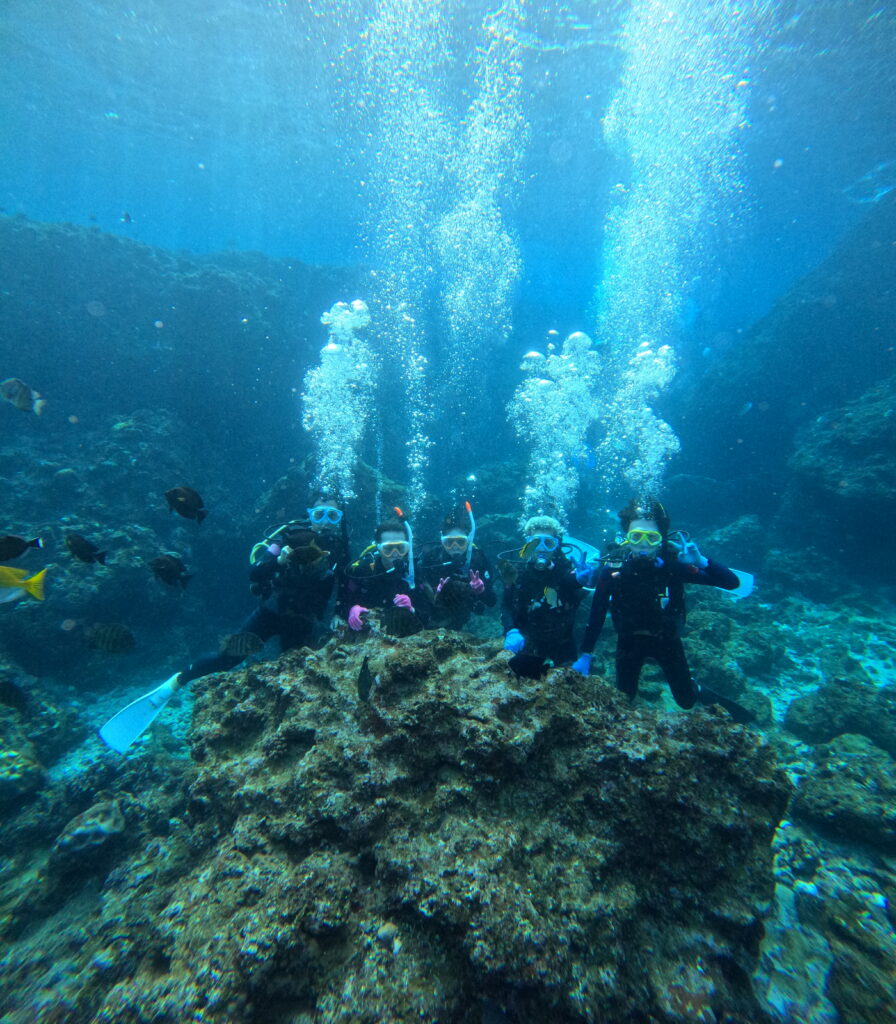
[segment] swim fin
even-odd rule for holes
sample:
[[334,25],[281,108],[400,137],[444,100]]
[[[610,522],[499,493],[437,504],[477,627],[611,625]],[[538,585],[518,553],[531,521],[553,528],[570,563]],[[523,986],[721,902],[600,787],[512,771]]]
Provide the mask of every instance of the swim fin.
[[163,709],[178,687],[179,672],[173,675],[162,684],[125,707],[115,715],[100,728],[99,735],[108,746],[120,753],[124,753],[128,748],[149,726]]
[[755,720],[756,715],[733,700],[723,696],[700,684],[698,698],[698,702],[705,705],[717,704],[728,712],[734,720],[740,724],[746,724]]

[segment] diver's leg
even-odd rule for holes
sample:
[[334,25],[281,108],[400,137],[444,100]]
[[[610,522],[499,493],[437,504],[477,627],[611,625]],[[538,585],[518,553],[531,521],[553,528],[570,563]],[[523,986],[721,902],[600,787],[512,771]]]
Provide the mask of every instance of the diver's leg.
[[625,637],[621,635],[617,637],[616,660],[616,684],[618,689],[627,695],[630,699],[634,699],[637,693],[640,674],[647,654],[647,650],[637,637]]
[[[223,652],[216,652],[201,656],[180,672],[178,684],[183,685],[197,678],[216,672],[225,671],[235,668],[244,660],[244,656],[230,655]],[[241,633],[253,633],[265,642],[277,632],[275,615],[264,607],[259,607],[246,619],[239,629]]]
[[659,665],[669,685],[676,703],[685,710],[693,707],[698,698],[699,688],[692,678],[683,645],[680,639],[674,638],[669,640],[661,639],[656,642],[653,656]]
[[308,646],[313,643],[315,620],[311,615],[281,615],[277,616],[277,632],[280,638],[281,652]]

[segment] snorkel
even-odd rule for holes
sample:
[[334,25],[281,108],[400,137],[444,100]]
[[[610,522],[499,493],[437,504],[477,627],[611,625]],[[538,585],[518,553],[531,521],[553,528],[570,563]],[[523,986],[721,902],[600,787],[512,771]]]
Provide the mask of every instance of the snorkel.
[[413,535],[411,527],[402,510],[398,507],[394,507],[394,510],[406,529],[408,542],[409,546],[408,551],[408,572],[405,579],[411,590],[415,589],[414,555],[413,552]]
[[470,502],[466,500],[465,505],[469,517],[470,525],[470,531],[468,537],[468,543],[466,555],[466,569],[470,570],[476,528],[475,524],[475,520]]

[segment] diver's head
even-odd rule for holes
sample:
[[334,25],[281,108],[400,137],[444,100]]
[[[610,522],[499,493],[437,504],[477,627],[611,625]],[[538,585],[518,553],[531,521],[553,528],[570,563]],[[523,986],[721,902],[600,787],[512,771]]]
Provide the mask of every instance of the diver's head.
[[403,519],[393,518],[380,523],[375,530],[375,539],[377,547],[377,554],[384,567],[388,569],[396,567],[407,560],[410,550],[410,539],[406,525]]
[[441,543],[446,554],[453,559],[460,559],[466,555],[470,542],[470,535],[472,527],[469,512],[464,506],[445,516],[441,529]]
[[307,509],[307,516],[312,528],[316,533],[328,528],[334,528],[341,523],[343,515],[342,509],[336,504],[331,496],[321,493],[311,495]]
[[555,518],[548,516],[536,516],[530,518],[524,526],[525,543],[521,553],[536,570],[543,571],[549,569],[554,563],[556,558],[559,553],[562,539],[562,528],[560,524]]
[[657,559],[666,545],[670,523],[669,518],[662,504],[656,499],[648,498],[642,501],[633,500],[619,514],[620,523],[625,534],[623,542],[629,554],[637,558]]

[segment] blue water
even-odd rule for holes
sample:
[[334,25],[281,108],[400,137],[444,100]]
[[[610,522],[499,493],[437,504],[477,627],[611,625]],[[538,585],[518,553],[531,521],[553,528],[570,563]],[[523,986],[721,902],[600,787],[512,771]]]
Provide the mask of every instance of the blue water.
[[[785,726],[789,706],[832,683],[853,686],[872,711],[844,723],[876,743],[874,694],[893,684],[892,521],[893,240],[896,217],[896,10],[863,0],[486,3],[456,0],[138,0],[4,0],[0,16],[0,381],[16,376],[47,399],[41,415],[0,401],[0,532],[45,539],[14,564],[48,573],[47,599],[0,603],[0,725],[40,780],[0,790],[33,850],[0,865],[1,913],[46,852],[38,801],[48,793],[58,829],[106,785],[131,785],[94,732],[116,710],[220,643],[258,604],[246,583],[249,550],[329,486],[346,515],[353,557],[397,504],[409,512],[420,549],[437,540],[444,513],[468,499],[476,511],[477,541],[490,557],[520,550],[522,521],[547,512],[589,545],[604,549],[618,531],[616,511],[634,495],[661,494],[673,518],[711,556],[757,576],[757,591],[734,606],[714,592],[695,601],[697,674],[732,697],[757,700],[793,779],[810,773],[815,740]],[[808,896],[801,915],[782,900],[763,954],[768,1004],[803,1024],[847,1022],[826,1004],[826,961],[792,980],[787,930],[831,953]],[[188,761],[190,697],[140,743],[140,756]],[[172,515],[162,495],[179,484],[198,488],[210,513],[202,525]],[[830,882],[878,855],[845,845],[818,855]],[[87,640],[101,624],[122,624],[134,634],[133,652],[94,650]],[[191,574],[189,587],[165,587],[148,568],[161,553],[176,553]],[[110,552],[107,567],[74,561],[63,540],[73,530]],[[611,685],[614,673],[608,627],[587,686]],[[503,628],[493,607],[472,625],[497,650]],[[646,699],[681,715],[655,686]]]
[[[0,22],[0,120],[5,158],[0,169],[0,206],[42,220],[90,224],[155,245],[206,252],[231,248],[339,264],[359,260],[365,207],[364,181],[372,170],[368,135],[375,127],[364,104],[362,31],[373,4],[211,3],[69,3],[56,10],[24,0],[8,0]],[[811,268],[864,212],[843,191],[896,154],[896,135],[887,98],[892,95],[892,11],[871,3],[773,4],[766,49],[751,72],[749,127],[743,134],[745,195],[736,225],[728,225],[713,267],[694,296],[705,322],[725,330],[749,324],[799,275]],[[520,200],[509,216],[524,255],[526,298],[556,307],[559,321],[590,301],[607,197],[618,170],[601,139],[600,122],[620,71],[614,40],[627,5],[550,4],[531,21],[524,58],[524,106],[532,131],[519,172]],[[438,71],[447,101],[461,114],[467,100],[477,27],[487,4],[446,5],[450,62]]]

